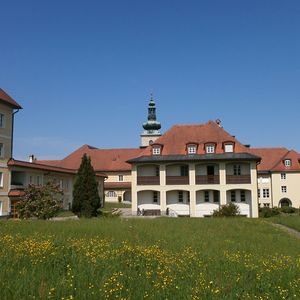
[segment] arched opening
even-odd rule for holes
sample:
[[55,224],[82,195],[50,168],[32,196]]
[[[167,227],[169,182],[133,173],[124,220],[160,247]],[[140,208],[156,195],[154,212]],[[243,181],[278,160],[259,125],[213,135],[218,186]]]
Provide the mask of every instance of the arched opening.
[[208,190],[200,190],[196,192],[196,216],[198,217],[202,217],[211,216],[213,213],[213,211],[218,209],[219,208],[220,200],[220,191],[218,190],[206,189]]
[[125,191],[123,195],[123,201],[126,202],[131,202],[131,192],[129,191]]
[[171,164],[173,165],[168,165],[166,168],[166,185],[188,185],[189,183],[189,166],[186,164]]
[[291,200],[287,198],[284,198],[279,201],[279,206],[282,207],[291,207],[292,205],[292,204]]
[[227,190],[226,195],[226,203],[233,203],[237,206],[238,206],[240,213],[240,215],[250,217],[251,215],[251,209],[252,195],[250,190],[240,189],[230,189],[232,190]]
[[148,165],[144,165],[138,166],[137,171],[137,185],[159,185],[160,181],[159,172],[160,174],[159,165],[146,164]]
[[176,214],[178,216],[189,216],[190,214],[190,195],[189,191],[181,190],[170,190],[172,191],[167,191],[166,196],[166,200],[167,212]]

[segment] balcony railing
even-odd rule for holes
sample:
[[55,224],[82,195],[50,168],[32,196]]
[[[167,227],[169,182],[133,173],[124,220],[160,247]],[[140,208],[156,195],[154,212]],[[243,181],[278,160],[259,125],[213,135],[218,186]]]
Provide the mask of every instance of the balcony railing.
[[250,174],[248,175],[226,175],[226,183],[229,184],[246,184],[251,183],[251,176]]
[[196,175],[196,184],[219,184],[220,182],[219,175]]
[[166,176],[166,185],[184,185],[189,184],[189,177],[187,176]]
[[137,185],[159,185],[160,183],[160,177],[158,176],[138,176],[137,179]]

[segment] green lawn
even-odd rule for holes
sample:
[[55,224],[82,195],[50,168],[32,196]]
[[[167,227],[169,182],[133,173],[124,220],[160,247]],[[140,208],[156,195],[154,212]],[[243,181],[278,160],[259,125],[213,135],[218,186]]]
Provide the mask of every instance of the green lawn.
[[114,202],[105,202],[104,208],[106,209],[117,208],[131,208],[131,204],[124,203]]
[[272,222],[288,226],[289,227],[298,230],[300,233],[300,215],[296,214],[287,215],[287,214],[285,215],[281,215],[270,218],[270,219]]
[[275,228],[269,222],[241,218],[231,219],[202,219],[168,218],[148,219],[97,218],[90,220],[69,221],[63,222],[33,221],[0,221],[0,279],[1,299],[252,299],[300,299],[300,241],[285,232]]

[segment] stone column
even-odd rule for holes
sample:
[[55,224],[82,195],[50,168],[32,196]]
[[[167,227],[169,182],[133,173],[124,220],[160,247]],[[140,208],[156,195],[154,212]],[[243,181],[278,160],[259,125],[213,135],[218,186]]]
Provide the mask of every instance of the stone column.
[[160,193],[160,199],[161,213],[162,215],[166,215],[166,192],[165,190],[161,190]]
[[259,215],[258,210],[258,203],[257,192],[258,188],[257,179],[257,167],[256,162],[252,162],[251,165],[251,183],[252,187],[251,192],[251,217],[256,218],[258,218]]
[[193,188],[190,192],[190,217],[196,217],[196,192]]
[[138,200],[137,189],[137,167],[136,165],[132,165],[132,173],[131,171],[132,177],[131,191],[132,207],[132,215],[136,215],[137,213]]

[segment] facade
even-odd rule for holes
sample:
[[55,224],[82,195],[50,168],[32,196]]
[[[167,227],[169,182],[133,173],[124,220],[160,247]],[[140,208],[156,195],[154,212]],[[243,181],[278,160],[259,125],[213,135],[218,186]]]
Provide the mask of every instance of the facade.
[[13,146],[13,136],[14,116],[17,111],[22,108],[18,103],[14,100],[4,91],[0,88],[0,216],[9,214],[10,208],[10,201],[9,197],[10,185],[10,171],[7,164],[12,156]]
[[300,154],[295,151],[284,148],[255,148],[250,149],[251,153],[260,156],[262,160],[258,167],[258,191],[259,207],[278,207],[289,206],[297,208],[300,208]]
[[104,173],[107,177],[104,183],[104,187],[105,201],[114,202],[131,202],[131,165],[125,161],[137,156],[141,153],[142,149],[138,148],[110,149],[100,149],[88,145],[84,145],[73,152],[62,160],[48,161],[38,161],[38,163],[69,169],[76,170],[79,168],[82,156],[86,154],[91,158],[91,162],[95,171],[99,173]]
[[241,214],[250,217],[258,217],[257,182],[257,166],[261,157],[249,153],[249,149],[234,138],[215,122],[210,121],[206,124],[186,125],[177,125],[173,127],[145,149],[140,156],[129,161],[132,165],[132,214],[150,214],[201,217],[209,216],[221,205],[233,202],[240,208]]

